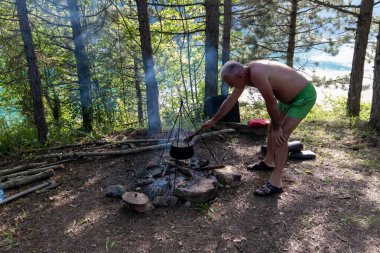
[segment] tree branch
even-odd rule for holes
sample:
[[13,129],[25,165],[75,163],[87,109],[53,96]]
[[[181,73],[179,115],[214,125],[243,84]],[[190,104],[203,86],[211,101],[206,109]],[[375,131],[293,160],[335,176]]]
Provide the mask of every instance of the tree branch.
[[345,8],[360,8],[360,4],[359,6],[353,5],[334,5],[317,0],[312,0],[312,2],[313,2],[320,5],[336,10],[340,12],[349,14],[354,16],[357,17],[359,16],[359,14],[355,12],[344,9]]

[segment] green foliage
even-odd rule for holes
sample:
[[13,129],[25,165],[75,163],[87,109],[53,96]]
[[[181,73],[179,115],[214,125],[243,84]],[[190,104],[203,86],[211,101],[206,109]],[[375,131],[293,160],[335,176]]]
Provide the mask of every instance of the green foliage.
[[10,228],[0,233],[0,247],[4,247],[5,250],[8,251],[12,249],[13,247],[17,245],[17,243],[15,237],[16,232],[16,228]]
[[[134,1],[78,0],[83,17],[81,19],[90,67],[92,104],[94,111],[93,119],[94,131],[88,135],[81,130],[81,110],[78,81],[71,26],[67,8],[58,0],[27,1],[41,77],[46,117],[49,127],[48,145],[69,143],[77,141],[92,140],[110,133],[138,127],[138,104],[141,98],[143,113],[146,113],[146,102],[143,65],[141,60],[140,42],[136,7]],[[204,48],[205,10],[203,4],[181,7],[149,6],[150,26],[156,77],[159,85],[159,106],[164,130],[170,129],[173,125],[182,98],[189,115],[183,116],[183,128],[190,129],[200,126],[204,119],[203,103],[204,99]],[[16,13],[15,6],[10,2],[3,2],[0,7],[0,28],[0,117],[0,153],[10,153],[26,147],[38,147],[35,138],[33,109],[27,77],[26,60],[21,39],[18,32],[19,25],[12,13]],[[256,58],[284,58],[287,44],[290,1],[235,1],[231,44],[231,58],[247,62]],[[331,11],[307,1],[299,1],[297,52],[305,52],[320,43],[325,46],[319,48],[335,55],[337,46],[351,38],[354,33],[346,32],[337,36],[344,28],[352,26],[350,17]],[[349,119],[345,114],[345,99],[337,101],[332,100],[328,108],[316,106],[306,120],[338,120],[352,125],[360,124],[368,119],[370,105],[363,104],[360,118]],[[261,99],[254,99],[252,104],[242,103],[240,108],[243,123],[252,118],[269,118],[265,105]],[[3,116],[14,112],[23,122],[11,122]],[[180,1],[171,0],[167,1],[159,0],[154,3],[179,4]],[[328,80],[317,80],[322,84],[330,83]],[[141,97],[138,96],[137,86],[141,88]],[[201,3],[198,1],[190,0],[185,3]]]
[[256,101],[255,100],[252,104],[246,103],[240,103],[240,110],[241,118],[242,122],[247,122],[249,119],[254,118],[264,118],[268,119],[270,118],[268,113],[264,102],[260,100]]
[[354,118],[347,116],[346,106],[347,98],[343,97],[334,98],[328,95],[322,103],[316,104],[308,115],[306,120],[311,120],[322,121],[326,122],[331,121],[340,122],[346,124],[350,123],[350,125],[356,124],[360,124],[360,122],[368,122],[370,114],[371,104],[369,103],[361,103],[361,108],[360,117]]
[[9,154],[23,148],[28,147],[35,145],[37,146],[39,145],[36,141],[36,137],[35,128],[27,125],[23,122],[15,122],[10,125],[10,124],[3,119],[0,119],[0,154]]
[[[288,52],[289,27],[290,23],[291,7],[292,1],[259,1],[254,4],[250,1],[246,1],[243,5],[245,10],[241,12],[239,22],[237,22],[232,33],[232,51],[236,55],[236,59],[243,62],[247,62],[253,59],[274,58],[281,60],[285,59]],[[355,17],[337,12],[315,4],[309,1],[298,1],[297,6],[296,41],[296,45],[295,52],[301,53],[309,51],[314,48],[317,48],[333,55],[338,53],[337,49],[341,44],[346,43],[355,36],[353,33],[342,33],[344,29],[352,26],[356,22]]]

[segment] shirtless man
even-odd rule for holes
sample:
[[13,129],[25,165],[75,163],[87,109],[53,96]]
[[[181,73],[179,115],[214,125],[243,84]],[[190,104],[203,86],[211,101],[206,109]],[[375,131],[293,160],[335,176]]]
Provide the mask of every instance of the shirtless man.
[[311,110],[316,100],[316,92],[314,86],[304,77],[291,68],[283,64],[272,61],[260,60],[251,62],[246,66],[234,61],[228,61],[223,67],[221,71],[221,76],[226,83],[233,87],[233,91],[223,103],[217,113],[210,119],[204,123],[202,127],[206,129],[213,127],[221,118],[231,110],[244,90],[245,86],[250,86],[258,89],[265,101],[266,107],[270,116],[271,120],[268,130],[267,151],[265,159],[256,164],[250,165],[246,168],[249,170],[274,170],[268,183],[256,189],[255,196],[269,196],[274,194],[283,192],[281,178],[282,172],[288,157],[288,139],[293,131]]

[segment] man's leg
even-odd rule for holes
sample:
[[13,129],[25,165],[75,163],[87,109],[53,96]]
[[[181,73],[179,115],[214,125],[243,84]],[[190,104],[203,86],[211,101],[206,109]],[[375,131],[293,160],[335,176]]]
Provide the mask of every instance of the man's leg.
[[290,136],[294,129],[298,126],[302,119],[298,119],[294,118],[286,117],[282,125],[282,129],[285,140],[284,144],[280,146],[274,144],[275,151],[274,152],[275,159],[274,164],[275,162],[275,168],[272,174],[271,178],[268,183],[260,187],[255,191],[255,195],[260,196],[266,196],[282,192],[282,184],[281,179],[283,170],[288,157],[288,140]]
[[[268,131],[267,144],[267,148],[266,155],[264,159],[265,164],[266,164],[271,167],[275,167],[274,160],[275,162],[275,149],[276,145],[274,140],[273,137],[273,127],[272,122],[269,126]],[[284,114],[282,120],[286,117],[285,116]]]
[[285,140],[284,144],[280,146],[279,147],[276,143],[275,146],[275,168],[272,174],[270,181],[271,184],[279,188],[283,187],[282,186],[281,180],[282,172],[286,163],[288,156],[288,140],[291,134],[294,130],[299,124],[302,120],[303,119],[298,119],[294,118],[286,117],[282,125],[282,129]]
[[[275,160],[275,147],[276,145],[273,138],[273,130],[272,123],[271,123],[268,128],[267,147],[266,155],[264,159],[264,160],[254,164],[246,166],[248,170],[259,170],[266,169],[264,170],[273,169],[275,166],[274,162]],[[281,121],[285,120],[286,115],[281,115],[282,117]],[[267,166],[262,166],[263,161]]]

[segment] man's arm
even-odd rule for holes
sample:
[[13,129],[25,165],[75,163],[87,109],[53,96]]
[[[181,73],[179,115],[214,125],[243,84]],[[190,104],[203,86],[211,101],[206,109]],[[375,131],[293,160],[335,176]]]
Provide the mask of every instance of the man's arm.
[[219,109],[211,119],[207,121],[203,124],[202,128],[207,129],[212,127],[224,116],[229,112],[236,103],[244,90],[244,88],[238,88],[234,87],[232,92],[227,98],[221,105]]

